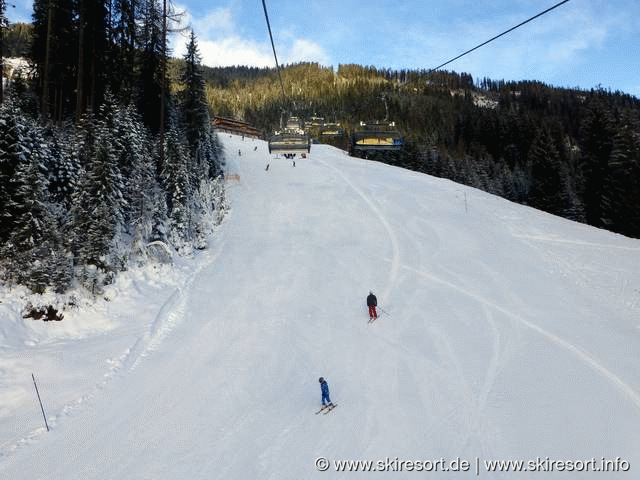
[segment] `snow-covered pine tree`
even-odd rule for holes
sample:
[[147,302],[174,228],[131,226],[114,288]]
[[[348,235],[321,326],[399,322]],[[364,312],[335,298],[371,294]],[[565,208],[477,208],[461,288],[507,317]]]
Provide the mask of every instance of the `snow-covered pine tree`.
[[184,66],[180,79],[183,87],[178,96],[180,119],[180,125],[184,133],[190,159],[190,164],[188,170],[191,188],[193,193],[190,207],[195,223],[193,245],[197,248],[205,248],[206,244],[205,236],[211,231],[211,224],[218,221],[214,218],[218,201],[222,202],[219,197],[220,189],[216,188],[216,178],[222,174],[221,160],[222,156],[222,150],[216,135],[212,130],[205,92],[205,84],[202,71],[201,60],[195,34],[192,29],[184,60]]
[[109,270],[113,267],[107,258],[114,245],[114,241],[120,222],[118,207],[119,202],[117,184],[117,175],[109,143],[106,142],[97,146],[88,176],[88,187],[90,194],[90,210],[92,218],[87,227],[85,244],[81,250],[83,262],[95,265],[105,270]]
[[[114,152],[119,170],[123,180],[123,203],[124,227],[128,232],[136,216],[136,202],[140,202],[140,197],[145,195],[145,182],[149,182],[152,178],[152,171],[147,171],[146,161],[149,156],[151,142],[150,137],[135,110],[131,105],[127,107],[117,105],[115,109],[112,121],[113,138],[116,139]],[[138,178],[144,174],[144,178]]]
[[82,265],[94,265],[103,271],[110,272],[123,267],[123,259],[116,255],[116,242],[123,226],[123,185],[118,162],[117,149],[121,145],[114,140],[112,128],[113,120],[113,106],[107,102],[100,110],[100,114],[93,122],[86,122],[84,129],[92,130],[93,134],[86,135],[84,139],[89,141],[85,159],[87,165],[86,174],[80,181],[74,197],[73,218],[73,228],[75,236],[74,244],[78,258],[78,263]]
[[195,165],[198,173],[204,170],[201,152],[206,127],[209,123],[209,117],[205,94],[205,84],[202,73],[201,60],[195,35],[191,29],[190,40],[184,58],[184,67],[180,79],[184,87],[180,94],[180,110],[182,114],[182,126],[184,130],[190,156],[195,160]]
[[189,241],[192,237],[193,226],[191,205],[192,199],[192,192],[188,169],[189,158],[185,146],[181,143],[176,130],[172,128],[165,137],[165,154],[166,164],[163,176],[165,184],[169,217],[169,240],[175,249],[182,254],[190,254],[190,246]]
[[223,175],[224,159],[224,150],[216,133],[208,121],[204,128],[201,149],[201,153],[206,169],[206,175],[211,179],[215,179]]
[[15,181],[14,175],[19,162],[20,147],[19,147],[17,122],[20,118],[14,110],[14,106],[12,100],[8,100],[0,106],[0,245],[7,241],[13,229],[16,213],[11,205],[10,199],[14,196],[18,186]]
[[78,160],[75,155],[73,129],[69,124],[61,128],[55,128],[50,125],[46,127],[45,135],[49,142],[50,154],[46,160],[46,166],[48,177],[48,186],[52,201],[60,209],[64,212],[68,212],[72,204],[73,187],[76,182],[79,169]]
[[9,203],[16,213],[11,233],[4,247],[3,257],[7,260],[4,272],[13,280],[28,287],[35,292],[42,293],[47,286],[65,281],[56,270],[60,265],[60,259],[66,256],[62,246],[57,224],[50,205],[46,178],[45,161],[51,155],[41,127],[37,122],[24,119],[18,126],[18,139],[20,146],[20,154],[14,177],[17,188]]
[[[115,133],[121,140],[122,148],[119,152],[119,165],[124,180],[125,224],[132,236],[131,243],[131,251],[140,253],[151,238],[156,219],[163,219],[159,222],[163,224],[166,213],[165,201],[155,174],[155,156],[151,136],[132,104],[118,109],[114,118],[114,125]],[[153,238],[153,240],[166,240],[163,238]]]
[[93,118],[90,116],[84,116],[75,128],[72,144],[73,155],[77,160],[78,166],[74,180],[72,184],[72,204],[70,209],[69,228],[69,242],[75,258],[74,263],[78,263],[80,259],[79,253],[82,246],[86,240],[85,235],[92,216],[89,210],[89,191],[87,186],[88,182],[87,172],[91,162],[91,147],[94,141],[94,135]]

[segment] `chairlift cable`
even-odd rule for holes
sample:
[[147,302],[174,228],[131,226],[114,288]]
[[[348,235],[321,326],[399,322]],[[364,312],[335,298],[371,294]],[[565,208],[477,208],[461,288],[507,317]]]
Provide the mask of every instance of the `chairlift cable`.
[[432,72],[439,69],[444,66],[474,51],[500,37],[505,35],[510,32],[555,9],[571,0],[564,0],[547,9],[530,18],[511,28],[476,46],[470,49],[450,60],[440,65],[429,70],[428,72]]
[[286,103],[286,95],[284,85],[278,60],[277,56],[274,42],[271,28],[267,11],[265,0],[262,0],[263,7],[271,43],[277,70],[283,94],[283,98]]
[[[295,129],[292,132],[289,124],[293,119],[301,125],[300,121],[295,117],[289,117],[287,124],[283,131],[274,135],[270,138],[268,143],[269,153],[275,152],[284,154],[288,158],[294,158],[298,154],[310,153],[310,138]],[[280,67],[278,60],[269,19],[265,0],[262,0],[263,7],[277,70],[282,90],[283,100],[286,105],[287,99]]]

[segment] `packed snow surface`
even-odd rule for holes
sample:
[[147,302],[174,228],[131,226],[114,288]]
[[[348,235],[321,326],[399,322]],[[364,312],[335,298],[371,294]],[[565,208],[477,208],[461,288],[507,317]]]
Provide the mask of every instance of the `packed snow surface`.
[[[309,158],[293,161],[269,156],[265,142],[224,135],[231,211],[204,251],[191,258],[176,258],[174,264],[131,268],[93,304],[85,298],[59,322],[32,321],[18,315],[22,291],[3,289],[0,307],[0,478],[10,480],[59,480],[332,479],[368,475],[338,471],[337,461],[370,461],[383,478],[559,478],[638,479],[640,470],[640,242],[542,213],[458,184],[374,162],[351,158],[335,148],[313,144]],[[538,473],[488,472],[488,461],[520,461]],[[320,405],[319,376],[327,379],[336,410],[314,416]],[[370,325],[364,300],[371,289],[377,295],[383,315]],[[47,433],[30,374],[34,373],[51,430]]]

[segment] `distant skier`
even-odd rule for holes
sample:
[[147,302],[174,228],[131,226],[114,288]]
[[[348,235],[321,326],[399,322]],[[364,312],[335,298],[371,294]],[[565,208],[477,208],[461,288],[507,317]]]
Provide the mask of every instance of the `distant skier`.
[[329,394],[329,389],[328,385],[326,381],[323,377],[320,377],[319,380],[321,388],[322,396],[322,404],[323,408],[326,406],[333,406],[333,404],[330,399]]
[[267,164],[265,170],[266,171],[270,170],[269,169],[269,165],[271,164]]
[[368,310],[369,308],[370,321],[377,319],[377,311],[376,313],[377,299],[375,295],[374,295],[372,291],[370,291],[366,301],[367,302]]

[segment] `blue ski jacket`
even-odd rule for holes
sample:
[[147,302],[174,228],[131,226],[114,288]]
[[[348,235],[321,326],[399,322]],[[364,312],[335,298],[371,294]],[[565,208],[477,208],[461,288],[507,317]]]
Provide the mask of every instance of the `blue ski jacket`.
[[321,390],[323,397],[329,397],[329,388],[327,383],[326,381],[321,383]]

